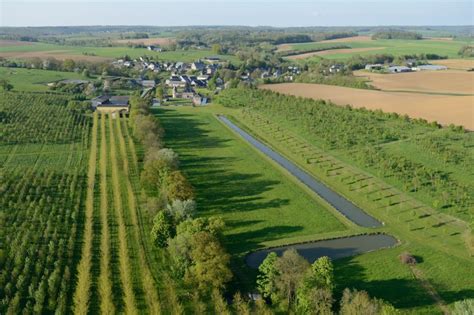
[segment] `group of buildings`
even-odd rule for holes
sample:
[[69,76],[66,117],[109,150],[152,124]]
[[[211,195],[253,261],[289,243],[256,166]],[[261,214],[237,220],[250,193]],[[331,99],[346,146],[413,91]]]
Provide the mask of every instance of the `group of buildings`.
[[421,65],[411,64],[407,63],[407,65],[401,65],[403,66],[396,65],[372,64],[368,64],[365,66],[365,70],[372,71],[386,71],[390,73],[400,73],[416,71],[432,71],[447,70],[447,66],[429,64]]

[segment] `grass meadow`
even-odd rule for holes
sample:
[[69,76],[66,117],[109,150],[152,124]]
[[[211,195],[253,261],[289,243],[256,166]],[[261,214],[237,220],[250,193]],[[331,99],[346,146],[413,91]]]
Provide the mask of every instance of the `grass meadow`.
[[[272,246],[365,232],[362,228],[349,225],[345,228],[307,192],[281,169],[241,140],[214,117],[215,113],[224,113],[241,126],[297,163],[303,168],[385,223],[385,227],[375,230],[393,235],[400,240],[400,246],[335,261],[338,294],[346,287],[368,290],[371,295],[388,300],[405,313],[416,314],[431,314],[439,312],[433,300],[413,275],[410,269],[400,263],[398,256],[402,251],[409,251],[419,258],[419,267],[448,305],[459,299],[474,297],[472,286],[474,278],[469,276],[473,262],[466,249],[462,237],[464,227],[404,194],[373,176],[328,154],[282,126],[280,135],[273,128],[232,109],[212,105],[206,108],[177,107],[157,110],[157,114],[166,131],[166,144],[179,153],[183,169],[196,189],[200,215],[222,215],[227,223],[227,246],[234,257],[263,246]],[[234,269],[242,285],[249,285],[256,273],[245,268],[242,262],[234,259]],[[326,162],[320,168],[308,163],[308,154],[314,154]],[[343,180],[334,170],[357,180]]]
[[[360,51],[356,53],[351,52],[339,53],[335,49],[333,53],[324,55],[324,58],[329,59],[348,59],[355,55],[360,55],[364,56],[376,54],[389,54],[398,55],[423,54],[431,53],[449,57],[450,58],[459,58],[458,51],[463,46],[470,43],[466,41],[446,41],[424,40],[369,40],[365,41],[349,41],[347,42],[341,41],[336,44],[347,46],[354,49],[363,48],[381,48],[379,49],[370,51]],[[294,44],[289,47],[294,50],[307,50],[328,47],[329,43],[315,43],[306,43]]]
[[45,70],[17,68],[10,68],[0,67],[0,77],[9,81],[14,87],[13,91],[41,92],[50,91],[47,84],[53,82],[66,79],[79,79],[86,80],[88,79],[81,74],[73,72],[66,72]]

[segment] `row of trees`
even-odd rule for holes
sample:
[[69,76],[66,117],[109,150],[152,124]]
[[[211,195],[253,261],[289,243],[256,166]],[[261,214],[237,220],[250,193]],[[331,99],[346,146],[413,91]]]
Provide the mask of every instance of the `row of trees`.
[[154,116],[149,112],[150,100],[135,96],[131,100],[131,122],[135,137],[141,142],[146,149],[143,170],[140,176],[142,182],[147,192],[149,209],[154,217],[151,232],[152,242],[169,258],[170,277],[176,283],[171,286],[180,284],[188,293],[198,289],[200,296],[208,298],[212,295],[219,295],[233,276],[229,268],[230,256],[226,252],[222,244],[223,240],[222,233],[224,226],[222,219],[216,217],[195,219],[196,205],[193,188],[179,169],[179,161],[178,156],[173,150],[164,147],[163,138],[163,130]]
[[379,31],[375,33],[372,35],[372,39],[396,39],[415,40],[420,40],[424,37],[420,34],[415,32],[406,31],[394,30],[387,30],[385,31]]
[[[293,249],[288,249],[279,258],[275,252],[270,252],[259,267],[259,274],[257,278],[257,286],[260,293],[282,312],[294,312],[298,314],[333,314],[334,302],[333,291],[335,287],[334,270],[331,260],[324,256],[318,259],[311,265]],[[341,315],[364,314],[370,315],[381,314],[389,315],[399,313],[393,306],[379,299],[373,299],[364,291],[345,289],[341,298],[339,307]]]

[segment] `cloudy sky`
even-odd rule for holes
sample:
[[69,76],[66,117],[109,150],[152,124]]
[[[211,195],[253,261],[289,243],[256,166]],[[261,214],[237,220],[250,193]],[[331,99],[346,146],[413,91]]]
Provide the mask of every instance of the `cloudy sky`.
[[157,25],[164,26],[187,25],[235,25],[296,26],[401,25],[474,25],[473,0],[374,0],[370,1],[362,0],[206,0],[137,0],[104,0],[100,1],[82,0],[57,0],[53,1],[35,0],[0,0],[0,26],[45,26],[68,25]]

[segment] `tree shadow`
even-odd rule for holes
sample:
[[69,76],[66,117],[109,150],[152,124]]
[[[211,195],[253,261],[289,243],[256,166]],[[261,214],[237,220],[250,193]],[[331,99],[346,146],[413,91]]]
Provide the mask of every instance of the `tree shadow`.
[[[354,260],[354,256],[334,261],[334,271],[336,284],[335,293],[335,297],[338,301],[341,298],[344,288],[348,288],[367,291],[371,297],[379,298],[389,302],[397,308],[400,309],[435,306],[435,302],[418,281],[414,278],[396,278],[380,280],[367,280],[367,273],[366,269]],[[474,289],[470,290],[461,290],[457,291],[443,290],[442,286],[432,283],[442,297],[448,304],[458,300],[474,297]],[[384,272],[379,269],[378,273]]]

